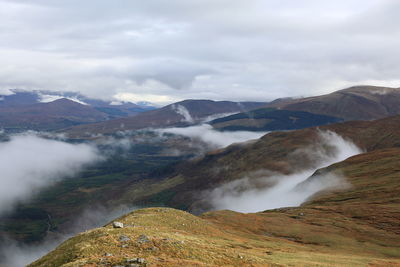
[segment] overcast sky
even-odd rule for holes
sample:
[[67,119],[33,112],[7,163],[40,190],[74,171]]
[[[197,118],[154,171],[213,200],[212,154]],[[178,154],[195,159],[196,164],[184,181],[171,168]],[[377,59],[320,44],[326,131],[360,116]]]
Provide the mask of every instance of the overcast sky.
[[9,0],[0,0],[0,89],[2,93],[11,88],[78,91],[92,97],[137,101],[168,102],[189,98],[223,100],[269,100],[279,97],[316,95],[358,84],[400,86],[400,15],[400,0],[230,0],[147,0],[143,1],[125,0]]

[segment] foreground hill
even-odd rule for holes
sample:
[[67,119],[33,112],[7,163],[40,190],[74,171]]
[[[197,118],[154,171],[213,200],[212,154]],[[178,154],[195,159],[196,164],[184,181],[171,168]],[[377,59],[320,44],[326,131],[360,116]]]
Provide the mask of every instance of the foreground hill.
[[400,88],[379,87],[371,86],[357,86],[342,90],[340,90],[326,95],[296,99],[284,99],[273,102],[268,106],[288,110],[304,111],[319,114],[337,117],[347,120],[372,120],[400,114]]
[[230,113],[234,113],[251,110],[267,104],[263,102],[238,102],[222,101],[200,100],[186,100],[175,103],[156,110],[145,112],[133,117],[117,119],[104,122],[87,125],[76,126],[66,130],[67,134],[71,137],[85,137],[88,133],[89,137],[92,134],[109,134],[126,130],[136,130],[146,128],[159,128],[190,125],[200,122],[207,119],[207,117],[219,114]]
[[150,208],[136,211],[117,220],[124,223],[125,228],[113,228],[111,224],[85,232],[65,242],[52,252],[29,266],[33,267],[46,266],[216,266],[384,266],[400,266],[400,177],[399,172],[400,148],[375,150],[371,152],[355,156],[317,172],[311,179],[316,179],[316,174],[327,173],[343,173],[351,185],[347,190],[333,191],[321,193],[299,208],[287,208],[247,214],[229,211],[219,211],[206,213],[199,217],[194,216],[182,211],[164,208]]

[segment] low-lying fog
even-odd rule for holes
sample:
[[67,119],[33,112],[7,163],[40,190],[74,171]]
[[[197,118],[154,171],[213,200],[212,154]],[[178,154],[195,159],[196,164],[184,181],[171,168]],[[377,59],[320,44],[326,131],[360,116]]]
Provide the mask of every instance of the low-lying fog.
[[207,124],[203,124],[201,125],[192,126],[188,127],[174,128],[158,129],[156,131],[162,134],[166,133],[179,135],[186,136],[193,139],[198,139],[208,144],[217,148],[222,148],[234,143],[239,143],[254,139],[258,139],[267,133],[267,132],[236,131],[219,131],[214,129],[211,125]]
[[[332,188],[345,188],[350,186],[346,181],[345,177],[339,174],[330,173],[313,177],[313,179],[307,180],[316,170],[330,165],[362,152],[356,145],[349,141],[332,132],[320,132],[320,137],[318,143],[307,149],[302,149],[301,153],[310,158],[316,159],[316,164],[311,168],[299,171],[289,175],[285,175],[277,173],[273,174],[267,170],[257,170],[257,179],[251,179],[252,173],[241,179],[222,185],[215,189],[205,193],[205,198],[209,199],[213,208],[217,210],[224,209],[228,209],[241,212],[256,212],[275,208],[299,206],[317,192]],[[273,186],[262,188],[257,187],[260,183],[267,184],[273,184]],[[331,153],[327,152],[326,147],[331,148]]]
[[39,137],[34,134],[24,134],[11,137],[9,141],[0,143],[0,167],[1,171],[0,178],[0,214],[10,210],[19,201],[26,200],[39,190],[44,187],[48,186],[61,179],[74,176],[76,174],[88,165],[101,160],[97,148],[93,146],[85,144],[71,144],[57,140],[52,140]]

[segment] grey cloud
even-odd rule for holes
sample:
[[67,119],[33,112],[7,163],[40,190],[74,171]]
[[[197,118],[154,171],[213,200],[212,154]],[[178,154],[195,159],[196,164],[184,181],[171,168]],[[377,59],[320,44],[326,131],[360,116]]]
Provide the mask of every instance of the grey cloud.
[[395,0],[359,0],[324,2],[312,0],[295,1],[210,1],[189,1],[177,0],[166,3],[153,0],[143,2],[131,1],[28,1],[3,1],[1,5],[0,58],[4,63],[0,71],[0,88],[21,87],[40,89],[75,90],[85,94],[110,98],[117,92],[168,95],[177,98],[203,98],[241,100],[266,100],[282,96],[306,95],[323,93],[349,85],[364,83],[399,85],[398,68],[399,23],[400,19],[397,15],[400,5]]

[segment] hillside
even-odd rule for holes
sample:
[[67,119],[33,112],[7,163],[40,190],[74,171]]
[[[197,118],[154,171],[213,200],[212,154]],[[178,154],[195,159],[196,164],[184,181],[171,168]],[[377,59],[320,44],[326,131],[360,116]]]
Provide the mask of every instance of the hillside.
[[400,114],[400,88],[379,87],[371,86],[355,86],[325,95],[296,99],[281,99],[281,100],[273,102],[268,106],[288,110],[304,111],[319,114],[337,117],[347,120],[372,120]]
[[341,119],[329,116],[314,114],[302,111],[296,111],[268,108],[262,108],[247,112],[243,112],[214,120],[210,122],[213,127],[220,130],[235,131],[265,131],[288,130],[299,129],[333,123],[341,121]]
[[85,137],[87,133],[92,134],[109,134],[125,130],[136,130],[146,128],[159,128],[190,125],[203,121],[209,117],[217,114],[234,113],[251,110],[266,104],[262,102],[238,102],[222,101],[200,100],[187,100],[175,103],[156,110],[145,112],[133,117],[117,119],[104,122],[87,125],[82,125],[66,129],[66,133],[71,137]]
[[343,173],[352,186],[344,191],[333,191],[321,193],[299,208],[286,208],[247,214],[229,211],[219,211],[206,213],[199,217],[181,211],[164,208],[150,208],[137,211],[115,220],[124,223],[124,228],[113,228],[111,224],[85,232],[65,242],[52,252],[29,266],[33,267],[46,266],[130,266],[168,266],[352,266],[400,266],[400,192],[399,168],[400,148],[378,150],[356,156],[319,171],[325,172]]
[[[162,180],[157,180],[158,188],[179,180],[179,184],[172,186],[159,192],[152,190],[150,195],[148,190],[141,192],[141,184],[134,183],[126,187],[125,193],[119,197],[124,201],[133,202],[150,202],[154,199],[162,199],[165,205],[198,212],[206,210],[210,208],[206,201],[202,198],[202,192],[211,188],[246,177],[256,180],[261,176],[268,176],[278,173],[288,175],[301,170],[306,170],[315,166],[315,159],[309,151],[323,151],[328,154],[330,146],[322,145],[319,135],[319,131],[332,131],[343,137],[352,141],[364,151],[371,151],[396,147],[400,147],[400,115],[375,121],[359,121],[339,123],[324,126],[285,132],[273,132],[266,135],[257,141],[246,144],[233,145],[224,149],[207,154],[202,158],[176,165],[174,172]],[[151,184],[152,180],[147,180],[145,189]],[[269,170],[264,172],[259,173],[260,170]]]

